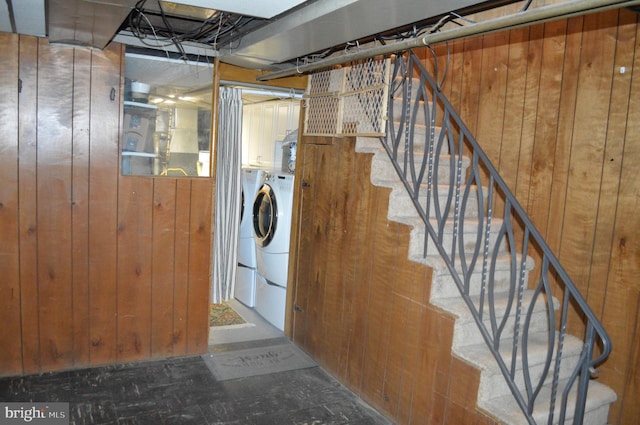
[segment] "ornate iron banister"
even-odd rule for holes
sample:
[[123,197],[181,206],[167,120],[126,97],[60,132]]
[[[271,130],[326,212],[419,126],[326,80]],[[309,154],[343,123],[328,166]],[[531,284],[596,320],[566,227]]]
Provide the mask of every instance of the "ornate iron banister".
[[[472,314],[512,393],[529,423],[565,423],[565,418],[573,418],[573,424],[581,424],[584,416],[588,387],[596,366],[603,362],[611,352],[611,341],[605,330],[522,207],[419,59],[411,52],[395,58],[389,98],[388,117],[399,116],[398,120],[389,119],[386,136],[380,139],[425,225],[424,257],[438,255],[444,261],[461,295]],[[531,374],[529,370],[531,335],[542,332],[537,313],[546,311],[543,329],[547,349],[541,373]],[[583,347],[577,365],[569,365],[570,371],[561,373],[564,347],[569,327],[574,334],[582,332]],[[509,258],[509,285],[498,288],[496,278],[498,259]],[[542,387],[551,388],[549,400],[541,401]],[[479,277],[480,287],[472,292],[472,278],[474,274]],[[533,256],[537,261],[536,271],[530,273]],[[576,400],[575,405],[569,401],[572,391]],[[540,421],[540,410],[544,411],[544,422]],[[401,104],[401,111],[393,110]]]

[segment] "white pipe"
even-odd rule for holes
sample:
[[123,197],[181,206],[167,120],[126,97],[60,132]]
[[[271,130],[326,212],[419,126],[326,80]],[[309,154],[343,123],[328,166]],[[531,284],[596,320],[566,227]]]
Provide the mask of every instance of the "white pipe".
[[423,37],[402,41],[397,43],[373,47],[369,49],[328,58],[320,61],[262,75],[257,77],[257,81],[268,81],[280,78],[306,73],[315,70],[375,56],[385,55],[456,39],[550,21],[616,8],[640,5],[640,0],[570,0],[564,2],[540,7],[510,15],[491,19],[449,30],[430,34]]

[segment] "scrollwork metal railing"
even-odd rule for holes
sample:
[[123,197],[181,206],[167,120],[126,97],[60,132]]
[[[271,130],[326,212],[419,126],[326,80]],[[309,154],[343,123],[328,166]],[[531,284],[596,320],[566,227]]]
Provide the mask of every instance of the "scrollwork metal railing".
[[[607,358],[611,351],[611,342],[605,330],[522,207],[419,59],[410,52],[395,59],[389,94],[388,117],[387,134],[381,141],[425,225],[424,257],[438,255],[446,265],[461,295],[478,325],[478,329],[497,363],[515,399],[529,423],[563,423],[573,417],[573,424],[582,424],[589,385],[596,366]],[[570,338],[569,331],[583,340],[577,361],[567,362],[564,357],[565,342]],[[547,350],[535,372],[530,371],[534,336],[542,337]],[[507,279],[497,278],[500,260],[507,259]],[[535,271],[530,265],[535,260]]]

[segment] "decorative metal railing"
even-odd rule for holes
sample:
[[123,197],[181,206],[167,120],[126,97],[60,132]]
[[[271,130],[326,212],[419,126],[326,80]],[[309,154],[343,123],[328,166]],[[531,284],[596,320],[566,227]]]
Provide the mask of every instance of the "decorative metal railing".
[[[529,423],[563,423],[573,415],[573,424],[582,424],[589,384],[596,367],[612,352],[610,338],[543,238],[440,89],[417,57],[411,51],[406,56],[396,56],[389,94],[388,116],[399,119],[389,119],[386,136],[381,141],[426,227],[424,246],[424,257],[433,255],[434,246],[446,264],[461,295],[472,314],[512,393]],[[546,341],[547,353],[535,373],[530,372],[532,337],[542,334]],[[584,341],[577,362],[563,360],[565,342],[570,338],[568,329]],[[507,285],[497,285],[498,262],[507,257]],[[545,420],[539,419],[542,409]],[[530,263],[537,263],[533,271]]]

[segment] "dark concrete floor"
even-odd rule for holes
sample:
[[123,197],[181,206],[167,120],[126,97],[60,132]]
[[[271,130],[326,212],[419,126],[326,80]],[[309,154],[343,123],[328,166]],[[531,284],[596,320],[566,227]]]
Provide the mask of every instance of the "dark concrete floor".
[[[248,425],[323,424],[347,424],[370,425],[390,423],[319,367],[314,367],[222,381],[217,381],[208,368],[201,356],[189,356],[160,361],[143,362],[29,376],[0,379],[0,402],[69,402],[69,423],[76,425],[190,424],[199,425],[228,424]],[[221,344],[214,351],[241,349],[272,343],[270,339]]]

